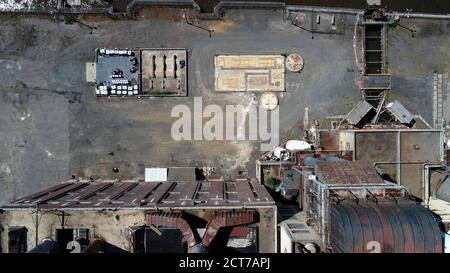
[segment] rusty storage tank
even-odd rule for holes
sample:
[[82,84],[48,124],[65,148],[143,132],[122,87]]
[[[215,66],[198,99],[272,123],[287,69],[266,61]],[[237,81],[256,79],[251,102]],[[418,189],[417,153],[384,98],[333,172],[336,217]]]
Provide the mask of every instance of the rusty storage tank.
[[372,252],[393,253],[443,253],[443,246],[439,224],[430,211],[425,208],[415,201],[409,200],[382,200],[377,204],[371,201],[359,202],[359,204],[352,200],[345,200],[333,206],[330,212],[330,244],[333,252],[356,253],[368,253]]

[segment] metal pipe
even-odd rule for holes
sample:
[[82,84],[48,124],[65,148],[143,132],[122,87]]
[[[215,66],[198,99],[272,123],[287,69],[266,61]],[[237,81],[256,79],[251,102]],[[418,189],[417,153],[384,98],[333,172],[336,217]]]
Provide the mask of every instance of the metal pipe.
[[[333,8],[326,8],[311,6],[305,6],[287,5],[286,10],[290,11],[313,12],[328,13],[339,14],[343,14],[354,15],[363,14],[363,11],[359,9],[355,9]],[[412,13],[386,12],[385,14],[388,16],[397,16],[405,18],[414,18],[435,19],[450,19],[450,14],[436,14],[416,13]]]
[[38,235],[39,225],[39,213],[38,204],[36,204],[35,221],[35,246],[37,247],[39,243]]
[[315,12],[326,13],[337,13],[355,15],[363,12],[360,10],[355,9],[331,8],[326,8],[311,6],[304,6],[288,5],[290,6],[286,6],[286,10],[291,11]]
[[375,167],[378,165],[385,165],[394,164],[398,164],[397,173],[397,182],[400,186],[401,185],[400,166],[402,164],[440,164],[440,162],[425,162],[425,163],[422,161],[389,161],[387,162],[374,162],[373,165]]
[[321,203],[321,210],[320,215],[321,219],[321,232],[322,242],[324,246],[327,246],[328,245],[327,234],[328,230],[327,223],[327,217],[326,212],[328,209],[327,195],[325,192],[329,190],[326,188],[322,188],[320,189]]
[[434,14],[416,13],[401,13],[395,12],[389,13],[389,12],[385,14],[389,16],[397,16],[405,18],[413,18],[432,19],[446,19],[444,20],[450,19],[450,14]]
[[49,238],[45,238],[41,243],[37,245],[33,248],[30,250],[26,252],[28,253],[49,253],[53,252],[56,248],[56,242]]
[[376,167],[376,165],[385,164],[439,164],[442,162],[432,161],[428,162],[420,161],[387,161],[383,162],[384,161],[380,162],[375,162],[374,161],[373,166]]

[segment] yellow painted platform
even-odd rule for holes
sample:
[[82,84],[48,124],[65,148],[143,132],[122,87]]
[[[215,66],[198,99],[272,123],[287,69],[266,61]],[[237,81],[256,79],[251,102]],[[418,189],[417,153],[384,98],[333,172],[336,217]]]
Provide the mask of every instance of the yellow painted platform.
[[214,60],[215,66],[215,91],[274,91],[276,92],[285,91],[285,84],[284,80],[285,68],[284,62],[286,57],[279,55],[217,55]]

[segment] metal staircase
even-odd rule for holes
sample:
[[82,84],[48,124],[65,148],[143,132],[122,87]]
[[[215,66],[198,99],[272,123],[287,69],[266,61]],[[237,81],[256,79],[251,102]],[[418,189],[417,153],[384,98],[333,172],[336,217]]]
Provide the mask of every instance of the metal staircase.
[[[386,24],[382,22],[363,21],[362,25],[363,29],[363,42],[362,46],[363,54],[363,77],[373,77],[377,75],[387,75],[387,56],[386,33]],[[383,85],[374,85],[368,86],[364,84],[361,90],[362,99],[365,100],[376,109],[376,114],[371,123],[377,123],[382,112],[382,109],[388,95],[389,89],[384,89],[387,87]]]

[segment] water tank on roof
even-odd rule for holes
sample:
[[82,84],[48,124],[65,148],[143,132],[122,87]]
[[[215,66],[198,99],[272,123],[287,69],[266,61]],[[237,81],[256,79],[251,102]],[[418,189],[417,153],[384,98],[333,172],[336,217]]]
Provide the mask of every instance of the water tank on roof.
[[330,213],[330,245],[333,252],[354,253],[371,253],[375,252],[390,253],[443,253],[443,242],[440,228],[438,223],[430,211],[416,202],[411,200],[400,200],[396,201],[392,200],[379,200],[378,204],[372,201],[360,202],[358,204],[352,200],[345,200],[332,207]]

